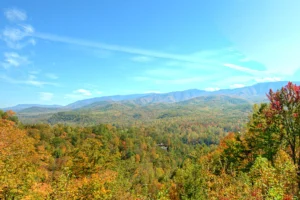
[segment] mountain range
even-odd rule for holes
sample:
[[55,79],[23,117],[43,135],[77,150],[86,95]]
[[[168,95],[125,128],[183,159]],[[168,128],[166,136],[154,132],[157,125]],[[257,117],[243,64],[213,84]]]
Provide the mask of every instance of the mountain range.
[[[205,96],[224,95],[241,98],[255,103],[265,101],[267,100],[266,95],[270,89],[275,90],[279,89],[287,84],[287,81],[281,81],[277,82],[270,82],[260,83],[250,86],[232,89],[224,89],[216,91],[209,91],[194,89],[165,93],[132,94],[128,95],[122,95],[108,96],[86,99],[77,101],[72,103],[65,106],[57,105],[50,105],[28,104],[20,104],[12,107],[4,108],[2,110],[13,110],[16,112],[28,113],[33,112],[52,112],[82,109],[88,108],[91,109],[98,106],[102,104],[109,104],[115,102],[131,103],[138,105],[143,106],[151,104],[164,103],[172,103],[185,101],[191,99],[198,97]],[[300,82],[293,82],[299,86]]]

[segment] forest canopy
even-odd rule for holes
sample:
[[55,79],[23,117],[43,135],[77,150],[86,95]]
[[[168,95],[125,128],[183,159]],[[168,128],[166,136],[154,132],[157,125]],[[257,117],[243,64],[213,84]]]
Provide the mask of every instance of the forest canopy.
[[[101,124],[86,126],[79,126],[56,123],[50,125],[45,123],[21,124],[13,111],[0,111],[0,199],[162,199],[229,199],[290,199],[299,198],[300,176],[300,87],[290,82],[280,90],[274,91],[270,90],[268,96],[269,102],[253,106],[253,110],[248,121],[239,126],[236,118],[224,119],[225,115],[217,117],[213,115],[197,119],[185,117],[176,112],[166,112],[160,115],[151,123],[121,124]],[[134,118],[142,118],[141,114],[137,113]],[[71,116],[63,115],[64,119]],[[92,116],[86,116],[87,121]]]

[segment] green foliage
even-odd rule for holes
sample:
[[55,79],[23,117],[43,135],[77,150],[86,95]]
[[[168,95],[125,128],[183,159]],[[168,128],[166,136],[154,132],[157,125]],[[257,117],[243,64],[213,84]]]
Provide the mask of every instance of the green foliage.
[[174,183],[175,182],[179,188],[180,194],[180,199],[208,199],[208,193],[207,195],[208,190],[207,183],[207,177],[203,176],[205,173],[202,166],[198,164],[193,164],[190,159],[186,159],[182,167],[175,171]]
[[287,199],[299,198],[299,164],[300,160],[299,111],[299,88],[290,83],[277,93],[269,92],[270,104],[255,105],[247,125],[245,124],[249,105],[238,99],[223,97],[208,97],[171,105],[162,104],[139,107],[134,104],[106,104],[77,111],[57,113],[44,119],[54,124],[21,124],[14,117],[14,113],[0,111],[0,199],[159,199],[163,200],[170,199],[213,199],[228,200]]
[[[268,97],[270,101],[270,105],[263,104],[259,107],[255,107],[254,112],[248,126],[248,132],[245,136],[249,149],[251,149],[254,158],[258,156],[262,156],[270,160],[273,165],[275,156],[279,150],[282,150],[289,154],[293,161],[298,167],[299,172],[300,166],[300,118],[299,120],[300,112],[300,86],[297,86],[290,82],[286,86],[276,92],[270,90]],[[300,173],[297,172],[298,178],[298,187],[300,190]]]
[[4,119],[9,120],[13,122],[18,123],[19,121],[18,117],[14,114],[16,113],[11,110],[9,110],[5,112],[1,110],[0,111],[0,119]]

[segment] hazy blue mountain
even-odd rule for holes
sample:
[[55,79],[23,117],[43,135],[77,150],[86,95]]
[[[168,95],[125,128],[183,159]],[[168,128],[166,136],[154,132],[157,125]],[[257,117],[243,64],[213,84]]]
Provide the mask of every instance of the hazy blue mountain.
[[[269,91],[271,89],[275,91],[286,85],[289,82],[285,81],[280,81],[278,82],[273,82],[259,83],[251,86],[241,87],[243,88],[229,89],[221,90],[213,92],[213,94],[233,95],[237,96],[246,97],[253,96],[253,97],[257,96],[261,96],[265,97],[266,95]],[[300,82],[293,82],[296,83],[298,85]]]
[[98,102],[116,101],[120,101],[127,100],[135,99],[148,95],[154,95],[152,94],[133,94],[129,95],[121,95],[109,96],[99,97],[88,99],[80,100],[70,104],[64,107],[71,109],[75,109],[86,106],[90,104],[92,104]]
[[64,110],[66,110],[68,109],[64,109],[64,107],[63,106],[55,107],[45,107],[35,106],[31,106],[33,107],[26,108],[19,111],[17,112],[20,113],[45,113],[56,112]]
[[8,110],[12,110],[16,112],[26,109],[33,107],[46,108],[60,108],[64,106],[58,105],[48,105],[32,104],[18,104],[18,105],[11,107],[3,108],[4,111]]
[[135,103],[131,100],[124,100],[122,101],[102,101],[93,103],[86,106],[85,106],[75,109],[76,111],[87,110],[93,110],[91,111],[98,110],[102,110],[102,111],[106,110],[110,110],[114,109],[117,110],[118,108],[121,109],[131,109],[135,108],[140,107],[139,105]]
[[157,94],[150,94],[146,96],[141,97],[133,100],[134,103],[141,105],[145,105],[153,103],[171,103],[183,101],[197,97],[210,94],[209,92],[203,90],[191,89],[192,90],[179,91],[167,93]]
[[[194,89],[165,93],[134,94],[128,95],[120,95],[100,97],[88,99],[80,100],[63,107],[58,105],[49,105],[27,104],[21,104],[13,107],[5,108],[3,110],[13,110],[17,112],[41,112],[39,113],[48,112],[52,112],[56,109],[62,111],[78,109],[82,108],[86,109],[90,109],[103,108],[103,106],[111,106],[112,102],[122,102],[122,104],[125,104],[130,107],[138,105],[143,106],[151,104],[166,103],[172,103],[185,101],[197,97],[205,96],[222,95],[236,97],[244,99],[255,103],[264,101],[268,101],[266,95],[271,88],[275,91],[286,85],[288,81],[280,81],[278,82],[270,82],[260,83],[250,86],[240,88],[232,89],[225,89],[217,91],[211,92],[202,90]],[[299,86],[300,82],[293,82]]]
[[[272,82],[260,83],[250,86],[240,88],[232,89],[225,89],[217,91],[211,92],[202,90],[194,89],[165,93],[138,94],[128,95],[120,95],[103,97],[81,100],[73,103],[66,106],[66,108],[72,109],[76,109],[87,106],[91,104],[98,104],[101,108],[101,103],[99,105],[98,102],[104,102],[104,104],[111,101],[118,102],[130,101],[132,104],[143,105],[162,103],[170,103],[179,102],[202,96],[219,95],[224,95],[242,98],[246,99],[253,102],[259,102],[267,100],[266,95],[270,89],[276,90],[287,84],[287,81],[281,81],[279,82]],[[90,108],[95,106],[97,105],[91,105]],[[296,84],[300,84],[300,82],[295,82]]]
[[[209,92],[201,90],[193,89],[190,90],[180,91],[160,94],[160,93],[143,94],[118,96],[105,97],[89,99],[85,100],[78,101],[67,106],[68,108],[72,108],[81,109],[79,108],[89,109],[93,108],[94,109],[101,108],[101,109],[106,106],[117,105],[122,104],[130,107],[134,107],[138,105],[143,106],[150,104],[165,103],[173,103],[187,100],[204,95],[209,94],[211,94]],[[89,102],[94,102],[92,103]]]
[[[127,123],[131,124],[137,121],[148,123],[154,120],[182,118],[190,117],[194,119],[212,115],[217,115],[220,117],[227,114],[247,117],[247,114],[251,111],[252,107],[251,103],[247,100],[236,97],[221,95],[214,95],[212,96],[202,96],[179,102],[157,103],[151,103],[144,105],[140,105],[134,102],[134,100],[114,101],[106,101],[98,102],[73,110],[53,113],[51,114],[39,116],[47,122],[51,124],[61,123],[80,124],[116,123]],[[21,116],[21,120],[25,121],[37,119],[29,115]]]
[[[147,121],[156,119],[194,115],[204,112],[208,110],[216,112],[241,112],[248,113],[251,109],[253,103],[258,103],[263,101],[267,101],[266,95],[270,89],[276,90],[287,84],[287,82],[272,82],[268,83],[261,83],[241,88],[221,90],[212,92],[194,89],[190,90],[173,92],[160,94],[144,94],[120,95],[87,99],[75,102],[64,107],[57,107],[53,106],[41,107],[31,105],[19,106],[17,108],[26,108],[18,112],[19,119],[29,122],[35,122],[41,120],[51,123],[58,122],[62,123],[66,122],[79,123],[111,123],[115,121],[123,122],[127,120],[128,124],[132,120],[138,119]],[[295,83],[299,85],[300,82]]]
[[250,104],[250,102],[246,100],[241,98],[223,95],[211,95],[207,96],[203,96],[199,97],[176,103],[179,105],[200,105],[214,106],[216,107],[222,105],[235,105],[246,104]]

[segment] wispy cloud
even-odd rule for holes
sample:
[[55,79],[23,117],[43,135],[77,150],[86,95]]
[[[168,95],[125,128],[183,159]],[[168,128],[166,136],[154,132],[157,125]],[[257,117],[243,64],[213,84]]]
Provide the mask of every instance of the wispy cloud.
[[279,81],[282,79],[278,77],[264,77],[262,78],[255,78],[255,81],[259,83],[260,82],[274,82]]
[[[231,48],[227,48],[214,50],[207,50],[185,55],[183,54],[174,54],[144,49],[123,46],[107,44],[91,41],[67,37],[63,37],[44,33],[34,33],[33,35],[38,38],[50,41],[58,42],[87,47],[91,47],[106,50],[120,52],[137,55],[131,59],[134,61],[139,62],[149,62],[149,59],[158,58],[164,59],[168,60],[168,66],[179,66],[190,69],[205,70],[209,70],[213,71],[220,70],[221,65],[222,66],[242,72],[247,73],[253,76],[263,76],[270,75],[270,72],[264,71],[256,70],[234,64],[224,62],[218,59],[218,56],[225,57],[232,54],[238,54],[236,50]],[[136,77],[135,80],[140,81],[152,81],[157,84],[185,84],[199,82],[203,81],[203,77],[195,77],[179,78],[172,80],[161,80],[151,77],[143,76]],[[148,72],[150,76],[154,76],[155,70],[149,71]],[[238,56],[237,62],[242,62],[238,60],[245,56],[239,54]]]
[[27,79],[15,79],[5,75],[1,75],[0,73],[0,80],[13,84],[29,85],[33,86],[40,87],[47,85],[58,86],[58,84],[57,83],[47,82],[42,81],[38,80],[36,76],[32,75],[29,75]]
[[210,91],[211,92],[220,90],[220,88],[216,87],[217,88],[210,87],[208,88],[203,89],[206,91]]
[[14,22],[21,21],[25,21],[27,19],[27,15],[25,11],[20,10],[20,9],[13,8],[11,9],[6,9],[4,13],[5,17],[10,21]]
[[5,69],[12,67],[18,67],[24,65],[28,65],[30,62],[26,56],[22,56],[15,52],[5,52],[4,55],[4,61],[1,63],[0,63],[2,67],[7,68]]
[[157,78],[145,76],[139,76],[133,77],[133,80],[141,82],[145,82],[146,81],[151,82],[154,84],[160,85],[167,84],[181,85],[184,84],[191,84],[204,82],[213,78],[214,78],[214,75],[210,75],[194,76],[190,75],[190,76],[183,78],[177,77],[179,78],[171,78],[173,79],[167,78]]
[[29,45],[35,45],[36,43],[35,39],[31,37],[31,36],[34,31],[33,27],[30,25],[17,25],[19,26],[11,27],[6,27],[2,32],[2,39],[6,44],[9,48],[16,49],[21,49]]
[[74,90],[72,93],[68,94],[65,95],[65,98],[70,99],[78,99],[90,96],[92,95],[92,92],[88,90],[84,89],[76,89],[78,90]]
[[[20,49],[26,46],[31,45],[35,45],[36,42],[32,35],[35,31],[32,25],[26,23],[27,15],[25,11],[14,8],[12,9],[7,9],[3,12],[6,18],[10,23],[0,32],[0,39],[4,41],[8,48],[14,49],[14,51],[8,52],[3,52],[3,59],[0,63],[0,67],[7,69],[14,67],[19,67],[28,65],[32,63],[27,55],[24,55],[24,53],[20,53]],[[5,74],[0,74],[0,80],[8,83],[13,84],[28,85],[38,87],[42,87],[46,85],[58,86],[58,84],[56,83],[45,81],[40,80],[37,76],[40,72],[36,71],[32,72],[25,77],[16,76],[16,74],[12,77],[11,75]],[[52,76],[52,80],[56,77]],[[46,92],[44,96],[46,99]],[[10,70],[12,72],[16,71]],[[48,93],[48,98],[50,97]]]
[[[38,38],[50,41],[65,43],[69,44],[96,48],[106,50],[120,52],[137,55],[131,59],[136,62],[148,62],[155,58],[159,58],[168,60],[167,65],[170,66],[179,66],[179,65],[195,69],[206,69],[209,67],[212,71],[212,69],[219,70],[221,66],[223,66],[239,71],[248,73],[254,75],[262,74],[263,73],[268,73],[265,71],[254,70],[249,68],[230,63],[226,63],[225,58],[229,56],[232,60],[233,55],[237,55],[237,61],[240,61],[241,57],[244,58],[246,57],[233,48],[224,48],[213,50],[206,50],[193,53],[189,54],[175,54],[152,50],[137,48],[115,45],[107,44],[91,41],[55,35],[43,33],[34,33],[33,35]],[[223,57],[225,60],[222,61]]]
[[79,94],[86,96],[91,96],[92,95],[90,91],[85,89],[77,89],[79,90],[75,90],[74,93]]
[[[266,69],[266,71],[272,72],[275,74],[291,77],[296,71],[300,69],[300,58],[299,54],[300,50],[300,41],[299,37],[300,27],[299,14],[300,0],[274,1],[270,1],[270,5],[264,1],[256,0],[258,1],[241,1],[232,3],[232,9],[222,9],[222,13],[221,16],[226,16],[225,18],[217,22],[220,29],[226,38],[230,38],[232,44],[245,55],[253,60],[253,61],[261,63]],[[256,8],[254,15],[252,9],[248,9],[252,6]]]
[[[164,63],[170,67],[147,70],[142,74],[133,78],[133,80],[143,82],[149,82],[160,85],[166,84],[181,85],[185,84],[185,85],[197,83],[203,83],[214,80],[216,87],[208,87],[204,90],[214,91],[220,89],[220,87],[225,88],[235,88],[242,87],[246,85],[253,84],[258,82],[277,81],[281,78],[275,78],[273,73],[266,71],[255,70],[242,66],[230,63],[226,63],[221,65],[216,64],[214,65],[210,65],[205,68],[200,66],[196,63],[191,63],[180,61],[169,61]],[[240,73],[235,73],[225,78],[219,71],[221,66],[236,70],[238,72],[244,72],[242,77]],[[272,77],[270,78],[261,78],[263,77]],[[236,84],[237,81],[240,84]]]
[[36,43],[35,38],[31,37],[34,32],[35,32],[33,27],[29,24],[24,23],[25,20],[26,22],[27,17],[26,13],[23,11],[16,9],[9,9],[4,12],[4,13],[7,19],[11,22],[14,22],[8,26],[3,29],[0,34],[0,38],[4,41],[9,48],[18,49],[24,48],[26,46],[31,45],[35,45]]
[[232,89],[245,87],[245,85],[243,84],[233,84],[231,85],[230,86],[231,90]]
[[134,56],[136,57],[132,57],[131,60],[135,62],[149,62],[153,60],[152,58],[145,56]]
[[222,89],[229,88],[233,89],[236,88],[244,87],[250,85],[251,85],[262,82],[274,82],[282,80],[284,80],[283,78],[274,76],[266,77],[263,75],[235,75],[237,76],[233,76],[221,79],[216,80],[214,83],[222,86]]
[[262,74],[266,73],[263,71],[255,70],[240,66],[233,64],[227,63],[223,65],[229,68],[244,72],[255,75]]
[[45,92],[40,92],[40,100],[45,101],[51,101],[53,99],[54,95],[53,93]]
[[[142,57],[157,58],[168,59],[178,61],[183,61],[193,63],[200,63],[205,64],[212,63],[216,63],[216,61],[211,59],[213,55],[219,55],[221,52],[229,50],[227,49],[202,51],[191,54],[183,55],[185,54],[174,54],[158,51],[130,47],[115,45],[107,44],[91,41],[74,38],[68,37],[64,37],[51,34],[34,32],[33,37],[39,38],[45,40],[64,43],[69,44],[82,46],[87,47],[91,47],[101,49],[126,53],[131,54],[138,55]],[[145,60],[145,58],[141,59],[138,60]]]

